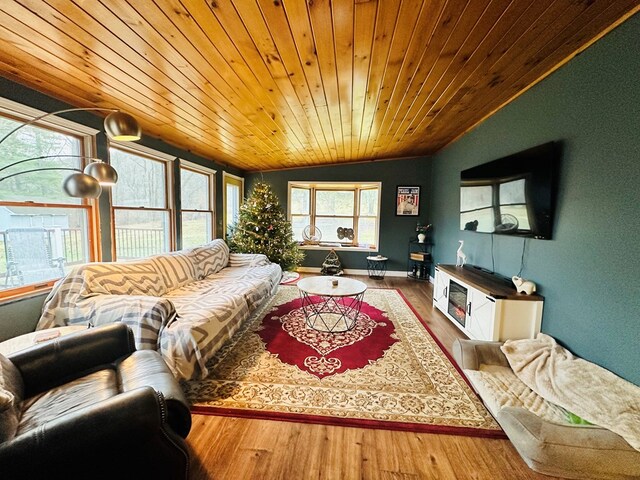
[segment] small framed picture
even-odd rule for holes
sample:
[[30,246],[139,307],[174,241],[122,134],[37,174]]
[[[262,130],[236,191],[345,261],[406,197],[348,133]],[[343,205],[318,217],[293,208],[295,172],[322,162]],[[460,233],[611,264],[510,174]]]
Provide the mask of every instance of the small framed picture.
[[420,186],[397,186],[396,205],[396,216],[419,216]]

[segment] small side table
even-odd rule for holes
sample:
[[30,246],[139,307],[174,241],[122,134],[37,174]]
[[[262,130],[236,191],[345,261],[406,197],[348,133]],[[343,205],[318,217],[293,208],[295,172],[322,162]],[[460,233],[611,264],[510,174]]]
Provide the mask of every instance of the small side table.
[[366,257],[367,261],[367,267],[368,273],[370,278],[375,279],[383,279],[385,275],[387,268],[387,263],[388,258],[380,255],[375,256],[370,256]]

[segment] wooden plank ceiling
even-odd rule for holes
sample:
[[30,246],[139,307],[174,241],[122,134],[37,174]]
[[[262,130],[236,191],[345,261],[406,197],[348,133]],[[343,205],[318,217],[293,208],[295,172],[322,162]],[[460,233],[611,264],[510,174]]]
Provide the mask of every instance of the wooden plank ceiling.
[[135,115],[146,134],[213,160],[249,171],[428,155],[437,152],[640,9],[638,0],[107,0],[1,0],[0,65],[4,76],[79,107],[116,107]]

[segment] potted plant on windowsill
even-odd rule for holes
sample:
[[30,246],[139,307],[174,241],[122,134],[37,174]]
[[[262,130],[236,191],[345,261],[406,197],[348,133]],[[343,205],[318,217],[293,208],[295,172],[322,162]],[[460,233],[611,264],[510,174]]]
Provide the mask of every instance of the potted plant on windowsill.
[[431,229],[432,225],[428,224],[424,225],[419,222],[418,221],[416,228],[417,236],[419,244],[420,243],[424,243],[428,231]]

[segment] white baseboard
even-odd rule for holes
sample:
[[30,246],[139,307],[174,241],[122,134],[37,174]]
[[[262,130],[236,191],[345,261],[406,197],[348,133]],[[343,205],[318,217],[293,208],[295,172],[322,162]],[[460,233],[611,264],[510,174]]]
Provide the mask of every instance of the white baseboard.
[[[344,274],[355,275],[359,275],[368,276],[368,270],[362,269],[344,269]],[[295,270],[302,273],[320,273],[322,268],[318,267],[299,267]],[[406,277],[408,272],[404,271],[386,271],[385,275],[391,277]],[[434,281],[432,276],[429,276],[429,282],[432,283]]]

